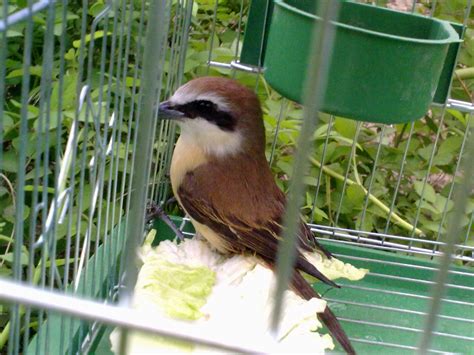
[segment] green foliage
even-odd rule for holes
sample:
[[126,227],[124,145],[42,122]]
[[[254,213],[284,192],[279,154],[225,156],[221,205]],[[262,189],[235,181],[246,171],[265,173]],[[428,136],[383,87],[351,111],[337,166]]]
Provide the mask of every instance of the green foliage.
[[[101,74],[100,61],[103,48],[108,53],[116,53],[110,58],[117,68],[121,55],[118,44],[112,52],[111,32],[103,29],[102,22],[94,33],[85,33],[84,44],[81,40],[82,3],[69,2],[64,21],[62,3],[54,6],[53,61],[47,64],[43,46],[47,35],[48,11],[41,11],[33,16],[32,29],[31,66],[27,67],[30,77],[26,116],[28,120],[27,146],[22,145],[20,137],[20,124],[22,112],[21,94],[24,72],[23,57],[27,26],[25,20],[12,26],[7,33],[5,91],[3,102],[3,145],[0,149],[1,154],[0,189],[0,275],[13,275],[13,252],[17,198],[17,184],[18,158],[24,149],[26,155],[25,176],[25,202],[23,207],[24,239],[21,256],[22,276],[40,274],[40,260],[46,253],[44,248],[38,248],[30,255],[32,242],[40,237],[41,227],[46,221],[48,206],[34,214],[32,209],[45,190],[48,201],[52,199],[55,188],[55,183],[61,162],[55,158],[66,159],[63,155],[75,118],[79,120],[79,132],[75,146],[77,150],[77,162],[72,173],[67,176],[68,186],[75,188],[66,223],[56,225],[54,231],[56,251],[55,261],[60,273],[64,273],[68,245],[65,239],[79,237],[82,243],[86,230],[91,231],[91,242],[108,234],[124,210],[118,198],[114,201],[104,193],[97,203],[96,210],[100,209],[109,219],[106,226],[105,219],[99,221],[90,203],[95,179],[92,169],[80,169],[81,161],[89,162],[93,158],[99,158],[96,133],[113,132],[105,125],[112,109],[118,111],[119,97],[128,103],[122,108],[126,118],[132,108],[132,87],[140,84],[138,80],[134,80],[133,64],[138,61],[136,50],[129,54],[128,76],[122,77],[114,72],[110,77],[108,70],[111,60],[104,61],[104,85],[99,85]],[[109,12],[110,20],[117,15],[117,28],[127,29],[130,19],[123,19],[120,14],[132,12],[131,41],[130,48],[136,48],[140,43],[139,28],[140,6],[131,11],[131,5],[128,1],[126,7],[113,9]],[[112,171],[118,168],[117,184],[129,178],[124,171],[124,162],[130,159],[132,153],[125,154],[124,143],[119,142],[115,148],[119,153],[115,159],[107,158],[104,174],[105,187],[112,181]],[[89,93],[91,106],[76,113],[78,105],[77,87],[87,81],[93,89]],[[104,1],[92,2],[85,16],[86,25],[89,32],[95,16],[105,8]],[[3,328],[8,320],[7,307],[0,307],[0,353],[4,344]],[[9,14],[18,11],[26,6],[25,1],[9,1]],[[90,124],[93,112],[97,113],[99,125],[97,132],[91,131]],[[45,79],[50,76],[42,71],[51,66],[51,85],[49,91]],[[115,134],[125,136],[127,119]],[[111,98],[99,107],[99,96],[103,96],[103,103],[107,94]],[[126,37],[124,32],[117,36],[119,41]],[[64,45],[64,56],[60,55],[60,47]],[[87,66],[89,57],[94,65]],[[49,261],[44,267],[48,270],[51,265]],[[32,282],[37,283],[40,278],[34,277]],[[79,55],[82,47],[84,56]]]

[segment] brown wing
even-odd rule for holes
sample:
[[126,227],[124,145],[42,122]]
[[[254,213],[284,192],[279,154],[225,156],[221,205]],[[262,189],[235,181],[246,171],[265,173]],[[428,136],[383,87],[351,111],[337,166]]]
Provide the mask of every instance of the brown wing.
[[[251,251],[273,264],[275,260],[282,227],[281,220],[284,211],[285,197],[276,185],[266,161],[262,164],[256,157],[248,156],[243,156],[229,161],[214,161],[199,167],[191,172],[187,173],[177,191],[180,202],[187,213],[196,221],[207,226],[225,240],[225,244],[233,246],[228,251],[237,252]],[[303,256],[298,249],[295,267],[333,286],[338,286],[322,274],[310,263]],[[313,250],[316,245],[313,235],[302,222],[301,231],[298,236],[299,247],[308,250]]]

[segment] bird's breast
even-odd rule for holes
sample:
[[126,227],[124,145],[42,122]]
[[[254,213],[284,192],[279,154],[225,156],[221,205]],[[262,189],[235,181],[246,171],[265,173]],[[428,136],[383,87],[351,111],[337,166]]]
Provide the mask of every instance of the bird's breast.
[[[178,140],[175,147],[172,159],[170,171],[170,176],[173,192],[179,203],[185,212],[189,215],[181,202],[178,192],[178,190],[185,176],[188,172],[192,171],[201,165],[207,163],[207,157],[199,147],[189,142],[181,136]],[[191,216],[191,221],[195,228],[197,233],[201,234],[212,245],[221,253],[225,253],[229,251],[229,245],[215,232],[207,226],[196,221]]]
[[180,136],[177,141],[173,154],[170,170],[170,175],[171,183],[174,194],[179,202],[178,190],[185,176],[188,172],[192,171],[201,165],[207,163],[207,158],[202,149],[188,140]]

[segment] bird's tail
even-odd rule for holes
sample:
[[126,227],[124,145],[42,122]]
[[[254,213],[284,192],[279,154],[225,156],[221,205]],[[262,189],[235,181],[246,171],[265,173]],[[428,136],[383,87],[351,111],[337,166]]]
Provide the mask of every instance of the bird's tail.
[[[326,326],[330,332],[337,340],[348,354],[355,354],[355,351],[351,344],[351,343],[342,327],[334,314],[330,309],[327,305],[323,313],[318,314],[319,318]],[[297,293],[305,299],[309,300],[314,297],[321,298],[320,296],[311,286],[298,271],[295,270],[292,281],[292,287],[295,291]]]

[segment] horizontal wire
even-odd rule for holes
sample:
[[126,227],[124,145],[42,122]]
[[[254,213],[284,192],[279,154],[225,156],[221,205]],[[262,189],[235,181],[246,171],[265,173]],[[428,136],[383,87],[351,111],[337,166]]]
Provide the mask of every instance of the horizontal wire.
[[[378,305],[358,302],[334,299],[325,297],[325,300],[331,302],[356,306],[370,308],[374,309],[378,309],[396,312],[403,313],[418,315],[422,316],[426,316],[428,314],[425,312],[412,310],[392,307]],[[470,319],[466,318],[458,317],[443,315],[438,315],[438,317],[450,320],[454,320],[463,322],[474,323],[474,319]]]
[[[390,347],[403,349],[412,350],[417,350],[418,348],[414,346],[404,345],[392,343],[386,343],[388,342],[370,340],[366,339],[354,338],[350,337],[349,339],[353,342],[364,343],[375,345]],[[446,354],[446,352],[432,349],[430,349],[427,351],[434,353],[442,354]]]
[[[358,286],[354,285],[344,284],[343,287],[352,289],[361,290],[377,293],[381,293],[393,295],[397,295],[407,297],[423,299],[431,299],[431,297],[429,296],[409,293],[384,289],[372,288],[362,286]],[[462,301],[443,298],[442,301],[448,303],[469,306],[474,306],[474,303]]]
[[[372,276],[390,279],[394,279],[399,280],[416,283],[427,284],[431,285],[435,284],[435,282],[426,280],[409,278],[405,277],[397,276],[393,275],[374,273],[368,273]],[[455,288],[465,290],[473,291],[474,287],[460,285],[450,284],[447,283],[444,285],[448,288]]]
[[48,291],[32,287],[26,284],[0,279],[0,298],[6,301],[58,312],[78,317],[85,320],[96,321],[124,328],[156,334],[178,340],[191,342],[225,350],[236,351],[240,353],[265,353],[277,344],[270,337],[266,338],[261,337],[251,345],[238,342],[231,336],[224,342],[220,342],[213,337],[202,334],[202,330],[198,330],[190,324],[182,321],[170,320],[161,320],[159,323],[152,319],[145,319],[143,314],[136,310],[122,306],[113,305],[96,302],[73,296],[63,295],[53,291]]
[[[384,260],[367,258],[362,257],[358,257],[347,254],[343,254],[333,253],[334,256],[341,257],[352,260],[368,261],[369,262],[380,263],[388,265],[400,266],[401,267],[417,269],[433,271],[439,270],[435,267],[431,267],[419,265],[409,264],[403,263]],[[474,272],[467,272],[452,270],[450,270],[449,273],[463,276],[474,277]]]
[[[338,317],[339,320],[351,323],[355,323],[359,324],[375,326],[377,327],[393,329],[405,331],[417,333],[422,333],[424,329],[419,329],[395,325],[382,323],[367,321],[351,319],[350,318]],[[432,333],[439,336],[458,339],[463,340],[474,341],[474,338],[472,337],[458,335],[447,333],[437,332],[436,331]]]
[[30,8],[25,8],[13,13],[9,15],[4,19],[0,21],[0,32],[3,32],[8,27],[15,24],[25,20],[26,19],[47,8],[51,4],[55,2],[55,0],[40,0],[32,5],[30,11]]
[[229,63],[225,63],[213,61],[208,61],[207,65],[220,68],[228,69],[232,69],[232,65]]
[[[356,234],[358,239],[360,235],[365,235],[369,236],[392,239],[407,241],[412,241],[422,243],[430,244],[438,246],[442,246],[446,243],[437,241],[421,239],[420,238],[408,237],[401,236],[382,233],[360,231],[352,229],[312,224],[308,224],[312,231],[320,233],[328,233],[325,231],[320,230],[322,229],[326,229],[331,231],[331,235],[333,235],[333,231],[341,231]],[[463,245],[457,244],[456,247],[461,249],[470,250],[474,250],[474,246]],[[357,237],[352,235],[340,234],[341,235],[335,234],[338,236],[353,237]],[[383,244],[387,244],[386,242],[378,241]]]
[[[393,243],[389,243],[385,242],[383,245],[371,244],[367,244],[358,242],[354,242],[342,240],[328,239],[321,239],[335,244],[340,244],[349,245],[371,249],[381,250],[386,251],[392,251],[406,253],[421,255],[431,256],[435,257],[439,257],[443,254],[440,252],[433,253],[433,251],[425,249],[417,248],[407,249],[405,245],[404,248],[398,248],[387,246],[387,244],[397,244]],[[474,258],[465,256],[455,255],[452,259],[470,262],[474,261]],[[358,240],[363,240],[368,242],[372,242],[372,240],[363,238],[359,238]],[[326,233],[329,235],[335,235],[332,233]],[[353,238],[353,239],[357,240],[357,238]]]
[[452,108],[465,113],[470,113],[474,112],[474,104],[470,102],[457,100],[452,99],[448,99],[446,107],[448,108]]

